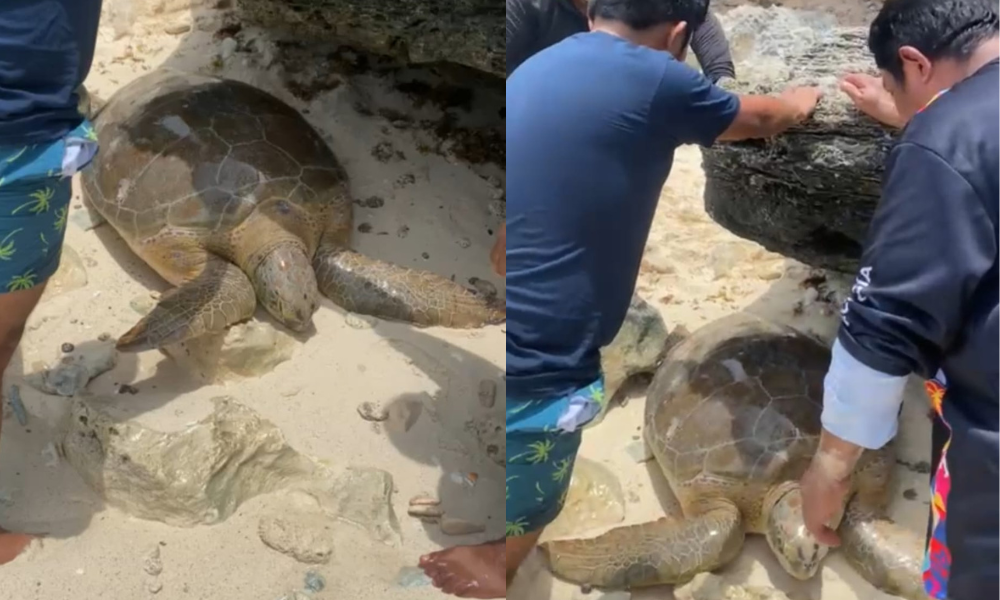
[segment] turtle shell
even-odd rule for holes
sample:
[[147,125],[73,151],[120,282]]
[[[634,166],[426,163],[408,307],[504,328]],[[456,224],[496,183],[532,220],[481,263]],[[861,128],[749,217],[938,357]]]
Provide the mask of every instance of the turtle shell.
[[84,173],[86,199],[131,245],[150,238],[167,228],[198,235],[225,232],[243,221],[261,203],[278,197],[302,206],[342,203],[341,210],[351,210],[346,198],[346,176],[333,153],[321,137],[298,112],[274,96],[245,83],[185,73],[165,68],[143,75],[117,92],[94,120],[101,149],[92,167]]
[[821,430],[823,380],[831,357],[827,346],[818,340],[790,328],[739,313],[707,325],[673,349],[658,372],[648,392],[645,416],[645,437],[678,498],[683,504],[711,494],[729,497],[742,506],[749,502],[757,504],[774,484],[800,478],[815,451]]

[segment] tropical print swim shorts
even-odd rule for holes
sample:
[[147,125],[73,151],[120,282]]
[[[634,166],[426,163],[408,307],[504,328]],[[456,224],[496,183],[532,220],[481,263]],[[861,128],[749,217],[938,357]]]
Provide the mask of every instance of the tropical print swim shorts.
[[599,414],[606,400],[603,379],[562,398],[541,400],[518,400],[507,397],[506,403],[506,537],[517,537],[540,530],[553,521],[561,511],[568,492],[573,469],[582,438],[582,428]]
[[85,121],[65,137],[52,143],[23,146],[0,146],[0,294],[28,290],[45,282],[55,273],[59,264],[72,191],[71,177],[91,162],[97,151],[97,137],[90,123]]

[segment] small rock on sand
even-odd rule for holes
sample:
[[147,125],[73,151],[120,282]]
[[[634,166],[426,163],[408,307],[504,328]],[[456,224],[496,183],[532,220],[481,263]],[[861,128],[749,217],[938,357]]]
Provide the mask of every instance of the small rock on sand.
[[387,410],[369,401],[367,401],[362,403],[358,406],[357,411],[363,420],[371,422],[382,422],[388,420],[389,414]]
[[399,587],[410,588],[426,587],[432,584],[431,580],[420,568],[414,567],[402,567],[395,581]]
[[230,327],[224,334],[203,336],[180,344],[166,347],[165,353],[186,369],[210,382],[218,383],[237,378],[256,377],[271,372],[279,365],[291,359],[298,344],[295,338],[268,322],[251,321]]
[[75,396],[84,390],[89,382],[98,376],[114,368],[117,361],[117,352],[113,342],[89,342],[75,347],[72,353],[64,354],[60,352],[56,362],[39,372],[30,375],[25,379],[34,388],[47,394],[68,397]]
[[481,533],[485,531],[485,525],[464,520],[445,516],[440,520],[440,531],[446,535],[453,536],[461,536]]
[[151,548],[147,553],[143,560],[143,570],[148,574],[154,577],[160,575],[163,571],[163,566],[161,556],[160,546],[158,545]]
[[321,514],[291,513],[279,516],[264,516],[259,522],[258,533],[262,542],[270,548],[306,564],[327,564],[333,555],[333,538],[328,528],[329,520]]

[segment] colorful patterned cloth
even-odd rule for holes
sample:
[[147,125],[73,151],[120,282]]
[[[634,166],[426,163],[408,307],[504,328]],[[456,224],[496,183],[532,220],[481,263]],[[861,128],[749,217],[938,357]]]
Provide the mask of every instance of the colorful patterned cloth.
[[506,537],[517,537],[540,530],[552,522],[562,510],[567,494],[576,457],[582,438],[582,428],[600,412],[606,401],[603,379],[565,397],[554,400],[520,400],[506,398]]
[[71,196],[71,176],[91,162],[97,151],[96,136],[90,124],[85,121],[64,138],[52,143],[16,147],[0,146],[0,294],[30,289],[47,281],[58,268]]
[[[941,457],[932,480],[931,527],[925,558],[923,579],[928,596],[935,600],[948,600],[948,583],[951,567],[951,556],[948,549],[946,533],[947,513],[947,506],[951,485],[951,480],[947,460],[950,439],[941,450]],[[932,409],[944,425],[950,429],[943,415],[943,405],[946,394],[946,379],[943,373],[939,373],[937,377],[925,383],[925,389],[930,399]]]

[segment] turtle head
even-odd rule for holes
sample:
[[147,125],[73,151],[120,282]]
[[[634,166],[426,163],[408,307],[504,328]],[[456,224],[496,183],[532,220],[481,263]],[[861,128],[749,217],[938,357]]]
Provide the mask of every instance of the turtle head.
[[258,300],[274,318],[293,331],[298,332],[305,331],[311,324],[313,315],[317,308],[319,295],[315,274],[310,260],[301,244],[294,242],[287,242],[279,245],[266,254],[254,270],[251,276]]
[[820,544],[806,528],[802,511],[802,497],[799,489],[796,485],[779,491],[770,499],[770,509],[767,513],[767,520],[766,538],[771,549],[783,568],[791,575],[797,579],[804,581],[813,577],[829,550],[827,546]]

